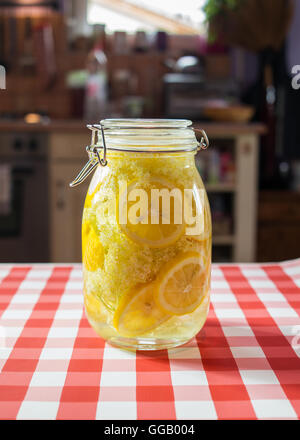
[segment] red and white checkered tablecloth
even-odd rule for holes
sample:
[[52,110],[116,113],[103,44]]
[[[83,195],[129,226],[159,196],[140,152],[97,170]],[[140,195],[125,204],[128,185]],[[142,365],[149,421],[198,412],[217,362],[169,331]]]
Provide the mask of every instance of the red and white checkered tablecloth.
[[90,327],[84,314],[81,287],[81,268],[80,264],[70,265],[36,264],[32,265],[0,265],[0,419],[88,419],[121,420],[149,419],[156,420],[169,419],[300,419],[300,259],[279,264],[213,265],[212,302],[208,319],[202,331],[186,346],[166,351],[133,353],[112,347],[99,338]]

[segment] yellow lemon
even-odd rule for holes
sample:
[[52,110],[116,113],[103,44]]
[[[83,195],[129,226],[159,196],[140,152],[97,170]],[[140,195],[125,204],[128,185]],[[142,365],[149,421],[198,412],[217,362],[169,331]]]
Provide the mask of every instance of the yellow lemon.
[[83,224],[83,231],[83,262],[85,269],[92,272],[103,266],[104,253],[103,248],[100,241],[98,236],[93,227]]
[[[182,194],[181,189],[175,187],[171,184],[162,179],[158,178],[152,178],[148,181],[134,181],[129,184],[127,188],[127,195],[121,194],[122,198],[117,200],[117,221],[119,226],[124,234],[135,243],[152,248],[164,248],[173,244],[184,234],[185,226],[183,219],[181,207],[182,199]],[[162,202],[161,197],[164,197],[165,204]]]
[[167,263],[162,269],[157,279],[155,293],[154,297],[160,309],[166,313],[173,315],[182,315],[193,312],[202,302],[206,295],[209,283],[209,267],[206,262],[205,253],[202,255],[196,252],[189,252],[178,255],[174,260]]
[[158,307],[153,297],[154,289],[154,283],[150,283],[143,286],[137,287],[132,291],[124,295],[115,313],[113,323],[120,335],[127,337],[133,337],[144,334],[152,330],[169,318],[169,315],[167,314]]
[[91,228],[91,224],[87,221],[85,221],[82,226],[82,255],[84,258],[84,255],[88,238],[88,236],[90,232]]

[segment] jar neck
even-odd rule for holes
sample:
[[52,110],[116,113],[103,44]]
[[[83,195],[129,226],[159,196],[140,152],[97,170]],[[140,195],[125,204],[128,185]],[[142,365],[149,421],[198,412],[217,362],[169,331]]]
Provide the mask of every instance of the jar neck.
[[195,153],[199,150],[208,148],[209,144],[208,138],[204,130],[197,130],[201,135],[200,143],[197,140],[194,130],[191,128],[192,122],[187,120],[164,120],[160,119],[154,120],[143,119],[129,120],[121,119],[102,120],[99,125],[87,125],[92,132],[92,138],[91,145],[86,148],[89,158],[90,159],[70,185],[72,187],[76,186],[83,182],[96,168],[99,165],[104,167],[108,164],[107,157],[108,152],[120,152],[140,154],[154,155],[158,154],[160,158],[162,154],[171,155],[181,153]]

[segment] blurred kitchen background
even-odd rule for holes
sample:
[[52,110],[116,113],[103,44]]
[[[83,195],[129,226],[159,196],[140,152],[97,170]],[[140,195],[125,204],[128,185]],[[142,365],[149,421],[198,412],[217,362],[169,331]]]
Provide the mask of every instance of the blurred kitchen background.
[[90,135],[84,124],[109,117],[192,118],[195,127],[204,127],[212,141],[208,151],[197,153],[196,162],[207,188],[213,216],[213,260],[225,262],[277,261],[300,257],[300,81],[296,76],[300,69],[300,1],[281,0],[64,0],[58,1],[28,0],[0,1],[0,64],[6,69],[6,78],[0,78],[0,202],[0,262],[80,262],[81,254],[80,224],[83,202],[88,182],[72,190],[68,185],[86,161],[85,147],[90,141]]

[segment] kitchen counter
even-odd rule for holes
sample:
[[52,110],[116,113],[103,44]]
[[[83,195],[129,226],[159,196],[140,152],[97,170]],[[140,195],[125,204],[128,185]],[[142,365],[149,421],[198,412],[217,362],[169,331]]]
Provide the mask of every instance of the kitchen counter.
[[[85,148],[91,141],[91,134],[84,121],[74,120],[58,120],[45,124],[27,124],[22,121],[0,121],[0,135],[3,139],[2,146],[6,143],[8,153],[17,156],[33,150],[28,147],[31,143],[36,147],[35,151],[38,155],[41,148],[45,148],[48,159],[49,193],[49,219],[50,261],[66,262],[71,261],[80,261],[81,252],[80,227],[80,222],[84,200],[87,189],[88,180],[76,190],[70,190],[69,184],[86,163],[87,159]],[[216,237],[215,246],[227,247],[226,251],[234,261],[255,262],[256,252],[257,171],[258,167],[259,138],[265,131],[265,127],[261,124],[248,124],[204,122],[194,122],[195,129],[204,128],[211,142],[211,147],[218,149],[219,141],[225,139],[226,143],[232,151],[235,163],[236,173],[236,180],[226,188],[222,183],[206,187],[209,192],[218,192],[226,191],[231,193],[234,200],[232,214],[234,227],[229,235]]]
[[[86,130],[86,122],[78,120],[56,120],[48,123],[28,124],[23,121],[8,121],[0,119],[0,131],[19,132],[35,131],[38,132],[81,132]],[[227,123],[205,122],[197,121],[192,125],[196,128],[202,128],[211,136],[234,136],[246,134],[253,134],[260,135],[264,134],[266,130],[264,124],[254,123],[243,124],[237,123]]]
[[184,347],[156,352],[129,352],[110,346],[97,336],[88,323],[83,308],[81,264],[0,265],[0,419],[130,419],[158,420],[167,419],[300,419],[300,259],[279,264],[252,264],[212,265],[212,300],[207,322],[199,334]]

